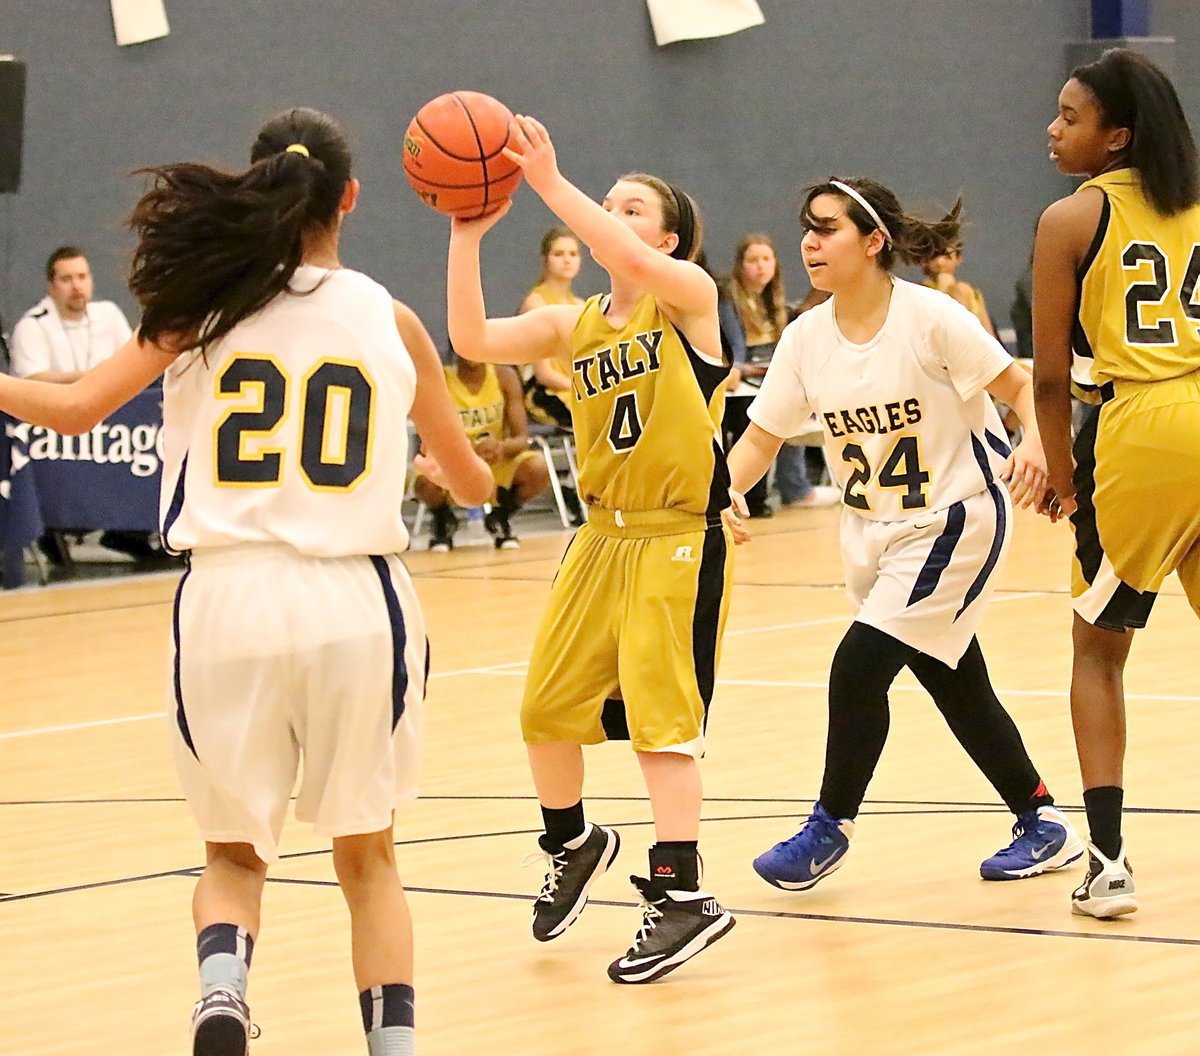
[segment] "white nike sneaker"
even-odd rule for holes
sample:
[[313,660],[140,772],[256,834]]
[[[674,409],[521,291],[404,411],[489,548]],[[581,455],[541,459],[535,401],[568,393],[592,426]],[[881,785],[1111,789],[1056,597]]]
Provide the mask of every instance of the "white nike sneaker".
[[1125,844],[1123,840],[1116,859],[1108,860],[1090,842],[1087,846],[1089,858],[1088,875],[1072,895],[1072,910],[1075,914],[1107,919],[1130,914],[1138,909],[1131,867],[1125,853]]

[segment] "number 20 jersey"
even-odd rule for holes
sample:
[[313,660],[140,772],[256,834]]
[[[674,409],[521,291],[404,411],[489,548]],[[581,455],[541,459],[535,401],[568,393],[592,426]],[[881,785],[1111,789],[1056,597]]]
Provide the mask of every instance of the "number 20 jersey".
[[1112,380],[1160,381],[1200,370],[1200,204],[1168,218],[1157,213],[1143,192],[1137,172],[1127,168],[1106,173],[1085,182],[1076,193],[1096,186],[1106,196],[1095,237],[1081,266],[1079,306],[1072,337],[1073,357],[1072,377],[1082,396]]
[[319,558],[404,551],[409,539],[401,517],[408,453],[407,417],[415,394],[416,370],[396,328],[392,298],[384,288],[360,272],[301,266],[292,277],[291,287],[208,349],[206,359],[191,353],[180,356],[164,375],[164,470],[159,519],[165,544],[173,551],[259,542],[284,543]]
[[801,432],[812,413],[822,425],[829,464],[847,507],[872,520],[893,521],[924,517],[984,490],[993,482],[1009,453],[1006,434],[985,387],[1012,363],[1011,357],[984,329],[972,313],[945,293],[894,278],[890,306],[884,324],[867,344],[849,343],[836,324],[833,298],[806,312],[785,328],[748,416],[762,428],[783,440]]

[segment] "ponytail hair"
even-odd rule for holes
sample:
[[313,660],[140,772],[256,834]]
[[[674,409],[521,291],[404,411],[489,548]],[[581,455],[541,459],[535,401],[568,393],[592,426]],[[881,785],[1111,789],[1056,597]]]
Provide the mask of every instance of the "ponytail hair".
[[[819,226],[821,220],[811,212],[812,201],[820,195],[835,195],[845,202],[846,215],[864,236],[880,229],[884,233],[885,243],[877,258],[881,267],[890,273],[896,265],[897,259],[909,264],[919,265],[945,252],[960,240],[962,200],[958,198],[948,213],[936,221],[928,221],[906,214],[892,191],[875,181],[864,178],[831,178],[827,181],[807,187],[798,219],[806,229]],[[873,217],[862,204],[837,185],[853,188],[877,214]]]
[[1108,49],[1097,61],[1075,68],[1070,76],[1088,88],[1097,100],[1108,128],[1127,128],[1131,138],[1126,153],[1127,164],[1138,172],[1146,196],[1161,215],[1172,216],[1200,202],[1200,176],[1195,141],[1174,87],[1163,71],[1145,56],[1127,49]]
[[680,239],[670,255],[676,259],[695,261],[702,251],[704,230],[702,220],[694,199],[684,191],[655,176],[643,173],[632,173],[620,176],[619,181],[639,183],[655,191],[660,200],[662,210],[664,231],[677,234]]
[[168,340],[175,351],[205,350],[286,289],[303,256],[302,236],[309,231],[333,226],[351,169],[351,156],[344,132],[329,115],[299,107],[276,116],[261,129],[251,149],[251,165],[244,173],[230,173],[200,163],[180,163],[138,171],[153,176],[153,185],[134,207],[127,223],[139,236],[128,285],[142,308],[140,335],[150,341]]

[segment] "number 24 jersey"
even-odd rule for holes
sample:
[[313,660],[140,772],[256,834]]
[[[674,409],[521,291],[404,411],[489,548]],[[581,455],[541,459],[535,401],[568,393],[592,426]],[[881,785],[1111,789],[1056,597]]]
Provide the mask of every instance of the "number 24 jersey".
[[985,387],[1014,361],[966,308],[944,293],[895,278],[886,320],[873,338],[865,344],[850,343],[837,328],[833,298],[806,312],[784,330],[759,393],[750,409],[750,418],[765,431],[784,439],[800,433],[812,413],[822,425],[830,469],[843,494],[843,504],[864,517],[885,522],[922,517],[982,491],[995,479],[1010,452],[1005,431]]

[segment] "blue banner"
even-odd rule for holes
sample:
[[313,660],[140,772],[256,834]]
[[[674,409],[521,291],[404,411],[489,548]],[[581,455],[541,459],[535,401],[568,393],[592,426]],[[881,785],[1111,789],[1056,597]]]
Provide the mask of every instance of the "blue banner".
[[158,497],[161,479],[162,449],[162,392],[158,387],[144,391],[86,434],[67,437],[40,426],[28,426],[28,452],[42,518],[48,528],[156,531],[158,526]]

